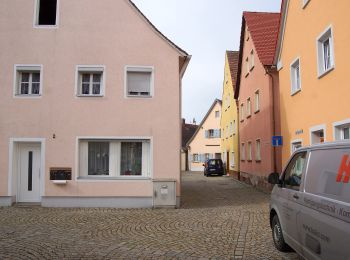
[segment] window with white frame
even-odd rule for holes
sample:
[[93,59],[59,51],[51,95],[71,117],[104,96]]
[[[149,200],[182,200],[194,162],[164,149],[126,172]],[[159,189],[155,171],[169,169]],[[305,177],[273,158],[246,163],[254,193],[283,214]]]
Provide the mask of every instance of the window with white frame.
[[291,90],[291,94],[293,94],[301,90],[301,81],[300,64],[300,60],[298,57],[291,65],[291,85],[292,83]]
[[332,27],[329,27],[326,31],[322,33],[320,37],[317,39],[317,43],[318,65],[318,75],[321,76],[328,72],[329,71],[334,68],[334,57],[333,38],[333,34]]
[[231,154],[230,163],[230,167],[233,168],[234,168],[235,164],[235,154],[232,150]]
[[258,139],[256,140],[255,155],[255,159],[256,161],[260,161],[261,159],[261,143],[260,139]]
[[302,147],[302,142],[300,141],[293,141],[291,144],[291,153],[295,152],[296,150]]
[[58,0],[36,0],[36,9],[35,13],[36,13],[35,21],[35,25],[38,26],[56,26],[57,24],[58,3]]
[[247,57],[245,61],[246,67],[246,77],[249,73],[250,69],[249,58]]
[[254,105],[255,113],[259,112],[260,108],[260,93],[258,89],[255,93],[255,103]]
[[40,96],[42,91],[41,83],[42,79],[42,69],[41,65],[16,65],[15,68],[15,73],[16,77],[15,84],[15,88],[14,92],[16,96]]
[[154,71],[153,67],[137,67],[127,66],[126,69],[126,96],[131,97],[151,97],[153,96],[154,80]]
[[337,140],[346,140],[350,139],[350,121],[349,119],[338,123],[336,123],[334,125],[334,139]]
[[251,100],[249,97],[247,100],[247,118],[251,116]]
[[77,95],[80,96],[103,96],[104,94],[104,74],[105,67],[103,66],[83,66],[79,65],[78,67],[77,65]]
[[228,94],[227,99],[227,108],[231,107],[230,106],[230,94]]
[[250,142],[248,142],[248,161],[251,161],[252,159],[252,143]]
[[233,133],[233,122],[230,122],[230,135],[234,134]]
[[229,134],[229,129],[227,124],[226,126],[226,138],[228,138]]
[[237,128],[236,120],[233,120],[233,134],[236,134]]
[[83,139],[79,141],[79,177],[98,177],[103,176],[108,177],[131,176],[150,177],[150,140],[97,140],[91,139],[85,140]]
[[215,111],[215,118],[219,118],[220,116],[220,111]]
[[254,50],[251,50],[250,55],[250,71],[253,70],[254,66],[255,66],[254,55]]
[[220,129],[209,129],[204,131],[205,138],[220,138],[221,133],[219,132],[221,132]]
[[199,161],[199,157],[198,154],[193,154],[193,162],[198,162]]
[[243,102],[240,106],[240,121],[243,121],[244,119],[244,106]]
[[245,159],[245,144],[243,143],[241,143],[241,160],[244,161]]

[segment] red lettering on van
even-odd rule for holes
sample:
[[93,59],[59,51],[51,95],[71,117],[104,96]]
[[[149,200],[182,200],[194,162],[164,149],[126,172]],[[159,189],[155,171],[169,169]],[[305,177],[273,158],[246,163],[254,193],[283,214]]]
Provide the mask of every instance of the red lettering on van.
[[[342,161],[339,168],[337,177],[336,182],[342,182],[342,178],[344,183],[348,183],[350,178],[350,162],[348,163],[347,164],[349,156],[350,155],[344,155],[342,159]],[[343,180],[343,173],[345,173],[344,178]]]

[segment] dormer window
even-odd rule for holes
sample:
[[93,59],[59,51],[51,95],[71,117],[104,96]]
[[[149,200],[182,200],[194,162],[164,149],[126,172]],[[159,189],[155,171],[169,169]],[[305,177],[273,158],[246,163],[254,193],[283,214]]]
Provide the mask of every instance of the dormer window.
[[35,25],[38,26],[56,26],[57,24],[57,6],[58,8],[57,1],[59,0],[37,0],[36,3],[36,20]]

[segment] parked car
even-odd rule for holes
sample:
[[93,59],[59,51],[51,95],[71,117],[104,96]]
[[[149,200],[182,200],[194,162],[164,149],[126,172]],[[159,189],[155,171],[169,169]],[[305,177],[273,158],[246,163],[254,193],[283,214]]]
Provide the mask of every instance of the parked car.
[[208,177],[209,176],[214,175],[218,175],[223,176],[224,174],[224,170],[223,163],[221,159],[210,159],[206,161],[204,165],[203,163],[204,169],[204,175]]
[[272,191],[270,207],[270,222],[274,244],[279,251],[286,251],[292,248],[300,255],[306,259],[350,259],[350,152],[350,142],[340,142],[318,145],[302,148],[294,152],[281,175],[273,173],[269,176],[269,182],[275,185]]

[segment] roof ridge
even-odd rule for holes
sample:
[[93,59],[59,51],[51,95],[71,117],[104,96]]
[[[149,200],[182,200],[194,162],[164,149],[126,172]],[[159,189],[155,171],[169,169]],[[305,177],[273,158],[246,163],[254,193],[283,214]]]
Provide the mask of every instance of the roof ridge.
[[263,14],[280,14],[280,12],[268,12],[262,11],[264,12],[250,11],[243,11],[243,14],[246,13]]

